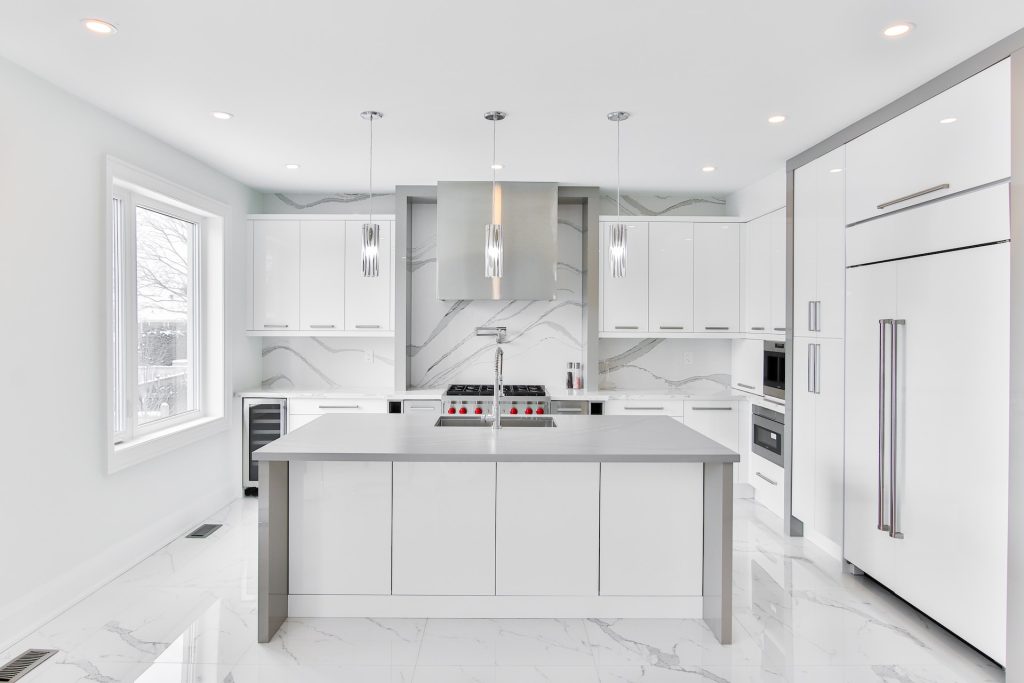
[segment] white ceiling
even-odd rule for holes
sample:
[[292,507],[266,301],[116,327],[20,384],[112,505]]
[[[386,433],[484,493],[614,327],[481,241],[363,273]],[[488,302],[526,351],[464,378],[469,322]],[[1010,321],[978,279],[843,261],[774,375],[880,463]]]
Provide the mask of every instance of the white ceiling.
[[[386,115],[376,126],[376,184],[380,189],[452,179],[485,179],[490,175],[490,125],[481,115],[492,108],[507,110],[510,117],[498,127],[498,153],[504,179],[615,186],[614,127],[604,114],[622,108],[634,114],[623,126],[623,189],[724,194],[778,170],[785,160],[1024,25],[1024,3],[1019,0],[689,0],[514,0],[501,4],[476,0],[407,0],[403,1],[275,0],[36,0],[5,3],[0,29],[0,53],[62,87],[186,151],[248,185],[267,191],[357,191],[366,189],[367,129],[358,112],[374,107]],[[112,37],[97,37],[79,25],[85,16],[106,18],[121,29]],[[913,21],[918,28],[901,39],[884,39],[880,30],[898,20]],[[231,122],[214,121],[211,110],[234,112]],[[774,112],[788,115],[786,123],[772,126],[765,121]],[[303,165],[297,172],[282,168],[290,161]],[[718,167],[714,174],[700,172],[706,163]]]

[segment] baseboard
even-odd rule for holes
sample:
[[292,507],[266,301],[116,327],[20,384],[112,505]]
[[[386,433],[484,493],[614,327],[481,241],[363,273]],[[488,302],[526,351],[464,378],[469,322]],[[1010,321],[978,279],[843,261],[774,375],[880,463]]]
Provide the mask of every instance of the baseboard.
[[155,524],[123,540],[29,593],[0,611],[0,652],[7,649],[66,610],[174,540],[180,537],[191,528],[240,496],[238,486],[228,486],[168,515]]
[[840,561],[843,559],[842,547],[827,537],[805,524],[803,532],[804,538],[811,542],[829,555]]

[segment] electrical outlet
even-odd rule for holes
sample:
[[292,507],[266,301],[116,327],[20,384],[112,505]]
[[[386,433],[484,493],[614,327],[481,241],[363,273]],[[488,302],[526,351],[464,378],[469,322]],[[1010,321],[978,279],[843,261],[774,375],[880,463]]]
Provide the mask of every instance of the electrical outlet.
[[367,364],[374,364],[374,352],[370,350],[364,351],[364,359]]
[[692,365],[694,362],[693,352],[684,352],[683,356],[684,364],[687,365]]

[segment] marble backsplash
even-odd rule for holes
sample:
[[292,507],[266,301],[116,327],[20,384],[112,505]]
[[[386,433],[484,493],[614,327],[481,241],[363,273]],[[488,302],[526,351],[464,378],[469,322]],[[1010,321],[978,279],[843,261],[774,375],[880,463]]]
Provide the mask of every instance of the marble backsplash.
[[714,393],[728,389],[731,383],[731,340],[649,339],[601,339],[599,343],[599,388],[605,390],[639,389],[672,390],[696,393]]
[[264,337],[262,353],[262,387],[266,389],[289,390],[332,390],[358,388],[391,388],[394,381],[394,344],[393,339],[312,337]]

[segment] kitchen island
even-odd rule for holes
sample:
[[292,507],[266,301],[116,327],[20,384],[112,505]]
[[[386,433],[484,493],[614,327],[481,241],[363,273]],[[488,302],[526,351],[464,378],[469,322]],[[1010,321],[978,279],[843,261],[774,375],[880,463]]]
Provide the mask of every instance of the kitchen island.
[[732,465],[740,456],[667,416],[568,416],[503,419],[502,430],[493,430],[479,419],[394,414],[359,415],[327,414],[253,453],[259,464],[259,518],[258,641],[267,643],[287,617],[666,617],[703,618],[722,643],[732,642]]

